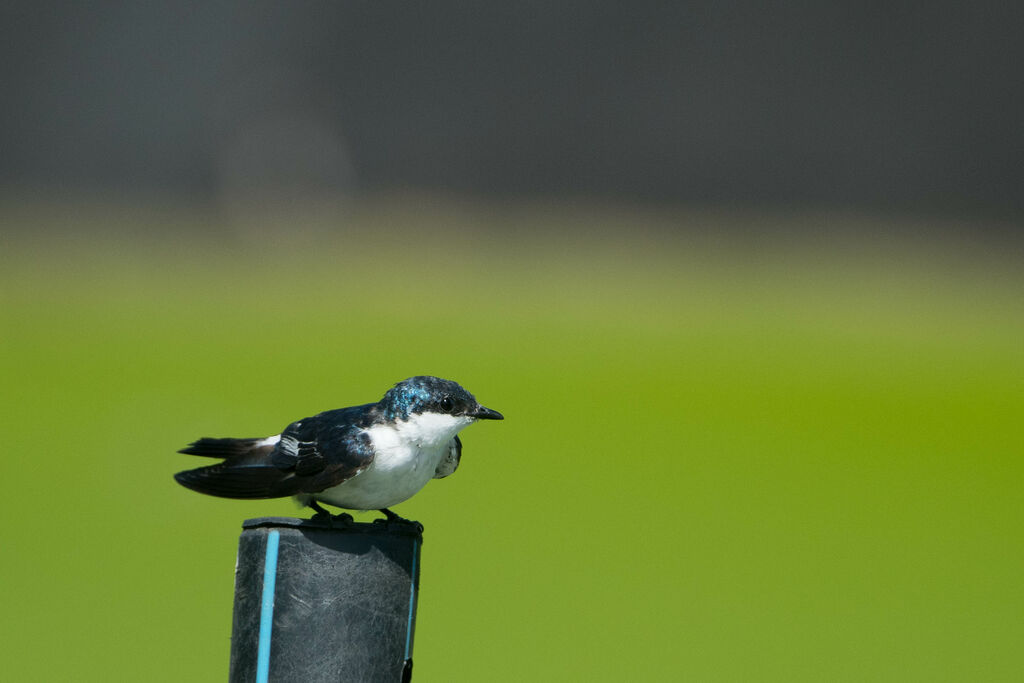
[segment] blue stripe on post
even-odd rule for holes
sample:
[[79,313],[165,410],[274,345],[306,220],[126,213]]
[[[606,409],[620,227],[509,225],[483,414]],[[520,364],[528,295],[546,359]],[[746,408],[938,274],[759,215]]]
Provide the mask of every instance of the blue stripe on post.
[[276,577],[279,542],[279,534],[278,530],[273,530],[268,534],[265,559],[258,645],[256,679],[257,683],[267,683],[269,675],[270,652]]
[[411,570],[411,581],[409,607],[407,625],[407,636],[405,650],[405,660],[409,659],[411,654],[410,649],[413,630],[413,619],[414,615],[417,557],[417,541],[413,540],[413,550]]

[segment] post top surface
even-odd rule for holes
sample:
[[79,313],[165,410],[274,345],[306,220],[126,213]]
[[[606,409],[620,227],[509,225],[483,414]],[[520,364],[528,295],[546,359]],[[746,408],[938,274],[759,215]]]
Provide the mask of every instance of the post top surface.
[[380,534],[410,536],[422,538],[423,525],[414,521],[400,522],[382,520],[376,520],[372,522],[358,522],[335,519],[329,521],[324,519],[303,519],[287,517],[259,517],[245,520],[242,525],[243,530],[247,530],[263,528],[283,528],[326,531],[340,533],[373,534]]

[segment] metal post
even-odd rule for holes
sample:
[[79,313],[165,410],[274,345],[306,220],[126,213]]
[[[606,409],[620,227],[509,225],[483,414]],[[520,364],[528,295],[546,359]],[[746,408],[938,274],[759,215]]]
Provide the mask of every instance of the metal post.
[[419,560],[423,529],[418,523],[354,523],[275,518],[247,519],[240,538],[236,574],[230,670],[230,683],[278,681],[330,682],[347,681],[409,681],[411,677],[413,640],[419,581]]

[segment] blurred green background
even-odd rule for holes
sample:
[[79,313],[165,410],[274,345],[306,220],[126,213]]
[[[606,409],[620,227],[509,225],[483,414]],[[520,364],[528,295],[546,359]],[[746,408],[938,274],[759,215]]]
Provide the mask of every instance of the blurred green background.
[[[392,201],[360,205],[329,235],[311,218],[266,228],[260,241],[210,236],[216,215],[106,207],[5,211],[21,236],[5,238],[0,259],[4,459],[2,548],[4,678],[8,680],[224,680],[227,672],[235,549],[243,518],[296,513],[291,501],[232,501],[203,497],[174,484],[171,473],[200,463],[174,451],[198,436],[264,436],[319,410],[375,400],[397,380],[422,372],[456,379],[508,419],[467,429],[462,468],[396,509],[426,524],[416,657],[416,681],[630,680],[789,681],[1017,680],[1023,665],[1022,511],[1024,372],[1024,279],[1014,253],[906,240],[814,239],[830,218],[792,215],[803,237],[762,247],[718,238],[729,216],[554,206]],[[84,236],[57,229],[66,221],[97,226]]]
[[334,2],[27,3],[0,5],[0,433],[4,436],[0,544],[0,678],[4,681],[222,681],[227,678],[235,550],[243,519],[299,513],[291,502],[214,500],[176,486],[172,473],[202,464],[175,451],[200,436],[263,436],[321,410],[373,401],[402,378],[429,373],[456,380],[508,419],[466,429],[462,467],[396,509],[425,525],[415,681],[1019,681],[1024,670],[1024,238],[1020,3],[768,4],[589,0],[585,3]]

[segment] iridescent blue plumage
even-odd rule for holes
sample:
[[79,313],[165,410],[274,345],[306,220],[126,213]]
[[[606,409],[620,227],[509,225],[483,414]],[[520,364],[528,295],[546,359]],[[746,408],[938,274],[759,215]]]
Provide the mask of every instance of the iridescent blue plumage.
[[476,405],[476,399],[456,382],[431,376],[416,376],[400,382],[387,392],[378,405],[382,411],[384,418],[390,421],[407,419],[412,414],[432,409],[447,413],[458,407],[470,407]]

